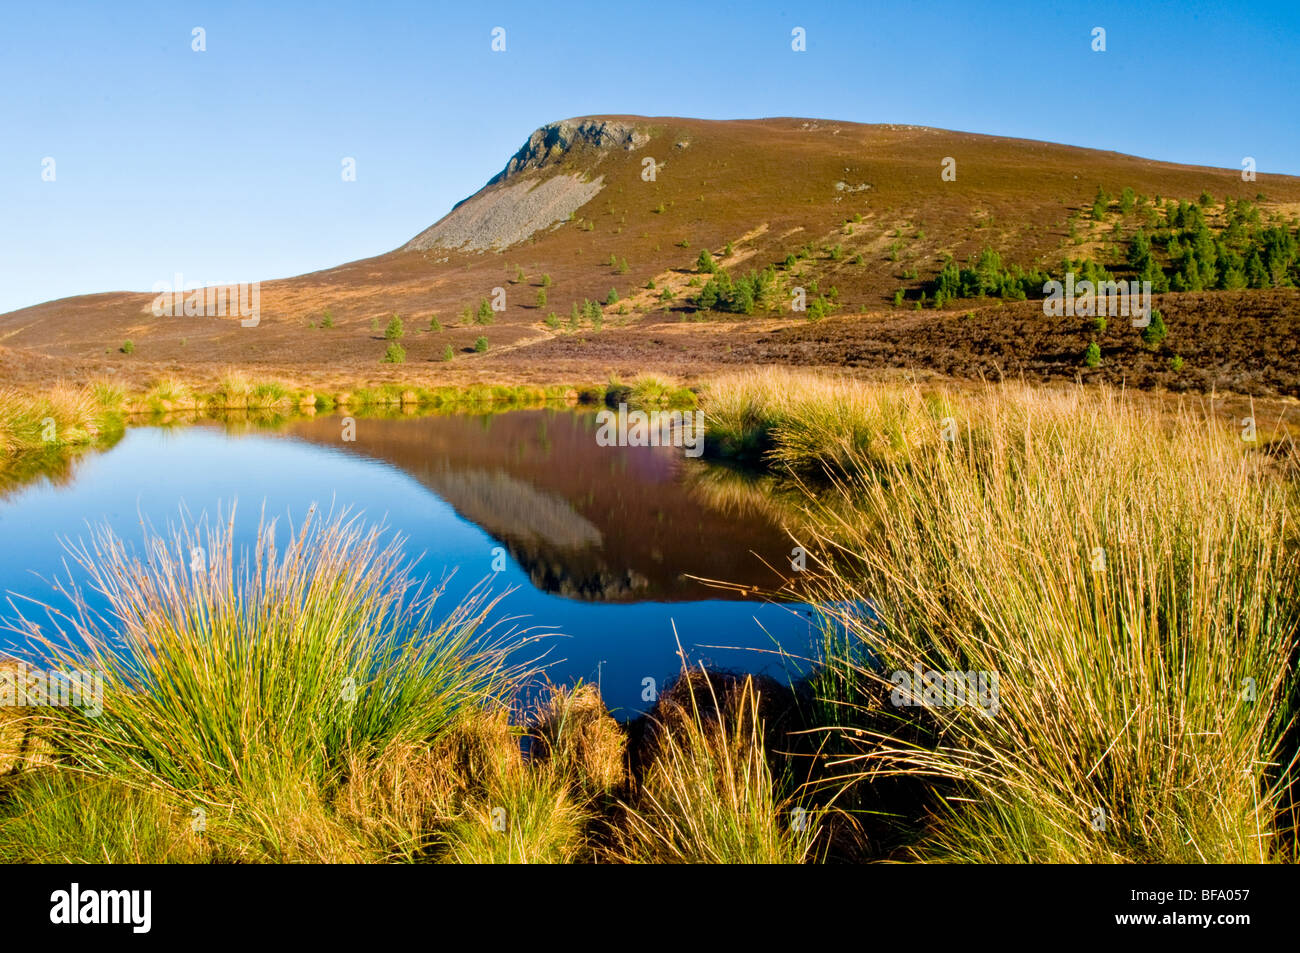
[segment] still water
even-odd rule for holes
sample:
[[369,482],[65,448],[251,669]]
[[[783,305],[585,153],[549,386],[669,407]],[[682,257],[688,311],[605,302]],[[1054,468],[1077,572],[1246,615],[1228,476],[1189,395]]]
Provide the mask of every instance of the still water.
[[[501,609],[521,626],[542,627],[552,681],[597,681],[609,707],[625,719],[649,708],[647,686],[661,687],[680,671],[679,640],[689,662],[780,676],[803,667],[776,654],[777,646],[799,659],[810,654],[813,637],[805,607],[774,604],[742,590],[778,588],[792,548],[771,489],[742,474],[684,456],[680,448],[598,446],[593,412],[568,410],[517,410],[500,414],[355,419],[355,440],[345,440],[342,417],[301,418],[272,428],[212,423],[175,427],[132,427],[112,449],[83,456],[60,479],[38,479],[0,498],[0,593],[22,609],[21,595],[51,600],[51,580],[67,577],[65,542],[85,537],[89,525],[109,524],[129,542],[140,540],[142,520],[163,532],[185,513],[191,521],[236,507],[237,542],[252,543],[261,513],[299,523],[313,504],[327,511],[346,509],[403,536],[417,574],[436,582],[455,570],[444,597],[447,608],[485,577],[495,592],[514,587]],[[0,649],[17,650],[16,639],[0,633]],[[718,580],[736,588],[710,587],[690,577]]]

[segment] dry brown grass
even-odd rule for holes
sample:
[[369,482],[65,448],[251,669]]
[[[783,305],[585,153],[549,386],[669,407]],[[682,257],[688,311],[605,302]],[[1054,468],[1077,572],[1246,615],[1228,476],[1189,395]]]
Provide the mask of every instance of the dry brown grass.
[[627,781],[627,734],[609,714],[595,686],[587,683],[572,687],[552,686],[549,696],[534,719],[531,732],[535,739],[534,756],[540,761],[546,761],[571,778],[590,796],[607,795],[621,788]]
[[106,407],[94,386],[74,387],[59,381],[46,393],[31,393],[8,387],[0,388],[0,460],[30,451],[83,445],[92,442],[107,426],[106,414],[115,408]]
[[785,789],[784,779],[775,777],[769,764],[761,697],[753,677],[736,680],[716,679],[701,673],[687,673],[676,692],[661,697],[655,709],[644,768],[636,794],[624,807],[611,856],[618,860],[639,863],[802,863],[812,858],[820,824],[818,813],[803,808]]
[[[51,750],[49,744],[38,733],[31,709],[0,704],[0,777],[32,769],[51,762]],[[6,692],[12,689],[20,671],[20,663],[10,659],[0,659],[0,684]]]
[[[840,448],[840,474],[818,498],[811,597],[845,638],[827,646],[829,664],[848,693],[827,695],[822,724],[838,727],[840,781],[856,785],[893,774],[934,781],[935,823],[916,856],[988,862],[1258,862],[1283,856],[1292,837],[1284,809],[1296,777],[1293,712],[1300,561],[1296,548],[1297,488],[1294,448],[1281,441],[1267,448],[1189,407],[1160,418],[1124,392],[1079,387],[1053,392],[1004,384],[968,395],[899,394],[900,406],[868,402],[853,421],[836,416],[845,395],[827,395],[823,411],[787,414],[776,429],[796,459],[814,442]],[[933,725],[922,740],[898,735],[899,707],[884,718],[859,700],[914,670],[973,673],[996,679],[1001,704],[927,703],[919,710]],[[882,453],[876,434],[892,434]]]

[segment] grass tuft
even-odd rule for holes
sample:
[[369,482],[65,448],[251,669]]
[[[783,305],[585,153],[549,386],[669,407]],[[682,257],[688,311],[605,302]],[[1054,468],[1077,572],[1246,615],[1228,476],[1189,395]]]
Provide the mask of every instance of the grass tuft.
[[[359,859],[369,856],[363,834],[331,808],[332,798],[353,772],[407,746],[431,744],[456,724],[513,687],[524,672],[504,659],[517,640],[488,623],[500,600],[479,587],[439,620],[432,614],[442,589],[425,594],[414,582],[397,540],[344,515],[323,520],[316,514],[286,533],[263,521],[251,554],[236,558],[233,515],[225,522],[184,525],[169,537],[147,533],[139,557],[111,530],[101,529],[70,551],[90,590],[109,607],[102,615],[88,610],[83,588],[69,584],[71,612],[47,607],[70,640],[51,641],[30,619],[16,619],[16,626],[33,637],[53,669],[104,673],[103,713],[97,716],[80,708],[44,708],[34,718],[62,771],[151,794],[186,816],[197,807],[208,815],[206,835],[228,855],[248,860]],[[388,844],[383,855],[410,849],[410,844]]]

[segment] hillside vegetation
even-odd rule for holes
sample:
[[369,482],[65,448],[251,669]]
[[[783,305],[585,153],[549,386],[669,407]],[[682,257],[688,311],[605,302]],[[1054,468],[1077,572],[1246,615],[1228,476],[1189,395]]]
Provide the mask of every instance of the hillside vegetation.
[[[112,374],[143,388],[172,373],[199,382],[215,380],[232,365],[289,381],[304,391],[386,382],[548,384],[642,371],[703,376],[733,363],[800,363],[924,371],[955,376],[1091,377],[1141,386],[1224,390],[1261,396],[1298,394],[1300,179],[1269,174],[1244,183],[1239,172],[1170,164],[1074,147],[915,127],[794,119],[719,121],[621,116],[569,120],[540,128],[487,186],[393,253],[261,286],[258,325],[242,328],[237,316],[183,316],[153,316],[154,295],[117,292],[56,301],[0,316],[1,362],[10,381],[23,386]],[[1046,317],[1037,303],[1045,280],[1068,272],[1090,280],[1149,280],[1167,333],[1157,342],[1142,338],[1114,315],[1106,322]],[[955,180],[941,176],[948,157],[955,161]],[[1243,307],[1252,320],[1233,322]]]

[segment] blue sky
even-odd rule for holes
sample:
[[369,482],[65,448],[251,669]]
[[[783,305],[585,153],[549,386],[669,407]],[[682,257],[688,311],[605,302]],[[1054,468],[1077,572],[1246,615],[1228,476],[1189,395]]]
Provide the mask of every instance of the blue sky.
[[[188,281],[248,281],[293,275],[392,250],[495,175],[532,129],[550,120],[594,112],[738,118],[786,115],[916,124],[1077,144],[1171,161],[1239,168],[1243,155],[1255,156],[1260,171],[1300,174],[1300,2],[963,3],[667,2],[542,3],[136,3],[124,2],[7,4],[0,34],[0,311],[72,294],[125,289],[146,291],[180,271]],[[807,52],[790,50],[791,29],[806,29]],[[1095,25],[1107,30],[1106,53],[1089,48]],[[491,30],[506,28],[506,52],[491,52]],[[341,181],[342,158],[356,158],[356,182]],[[206,31],[206,52],[191,50],[194,27]],[[55,181],[41,181],[44,158],[54,158]]]

